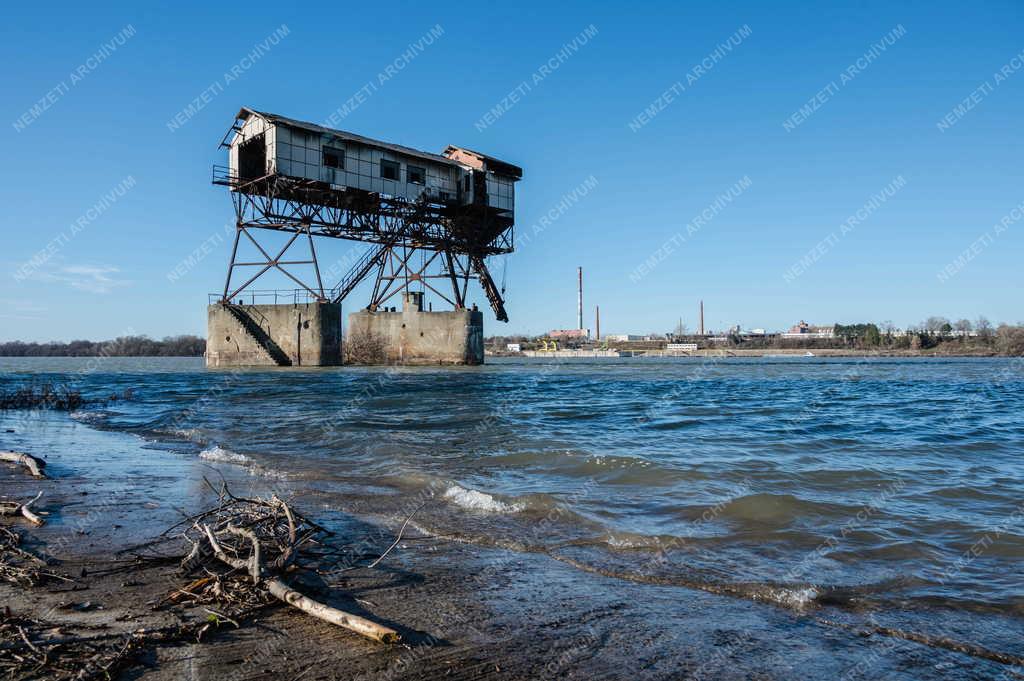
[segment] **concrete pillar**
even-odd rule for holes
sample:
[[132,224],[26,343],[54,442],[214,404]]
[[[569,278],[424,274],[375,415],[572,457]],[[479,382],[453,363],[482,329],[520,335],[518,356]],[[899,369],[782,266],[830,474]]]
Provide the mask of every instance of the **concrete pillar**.
[[336,303],[315,303],[268,305],[225,305],[219,303],[208,306],[208,327],[206,361],[207,367],[258,366],[331,366],[341,364],[341,305]]
[[349,315],[349,324],[345,344],[345,362],[355,364],[446,365],[478,365],[484,363],[483,332],[483,314],[479,310],[423,311],[422,294],[413,292],[406,295],[401,312],[359,310]]

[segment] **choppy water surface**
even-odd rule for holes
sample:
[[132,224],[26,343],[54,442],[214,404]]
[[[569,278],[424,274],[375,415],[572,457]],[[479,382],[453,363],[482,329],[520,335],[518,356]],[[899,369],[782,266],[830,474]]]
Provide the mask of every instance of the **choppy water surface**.
[[4,385],[32,380],[73,380],[90,397],[135,388],[135,398],[76,413],[74,417],[95,427],[130,431],[178,454],[244,466],[325,507],[398,520],[412,513],[419,529],[474,543],[545,553],[585,571],[624,579],[696,588],[877,626],[892,627],[1024,656],[1024,365],[1014,360],[758,359],[726,360],[493,361],[483,368],[449,369],[414,368],[253,371],[204,371],[199,360],[0,360]]

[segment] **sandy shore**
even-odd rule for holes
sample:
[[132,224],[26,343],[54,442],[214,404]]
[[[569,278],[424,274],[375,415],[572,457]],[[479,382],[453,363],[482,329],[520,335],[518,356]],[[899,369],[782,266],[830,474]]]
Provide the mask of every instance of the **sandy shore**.
[[[467,544],[411,533],[377,569],[352,571],[317,586],[316,597],[391,626],[403,634],[403,644],[382,646],[282,606],[267,608],[233,625],[225,624],[205,634],[201,643],[185,640],[145,647],[117,677],[130,679],[511,679],[677,679],[795,678],[812,664],[817,678],[942,678],[996,678],[1004,667],[950,652],[876,637],[867,638],[823,624],[822,612],[798,612],[767,604],[691,590],[593,574],[541,555]],[[25,532],[28,548],[59,561],[53,568],[73,578],[30,588],[0,584],[0,597],[13,613],[58,624],[67,632],[127,632],[206,620],[210,614],[199,607],[153,608],[153,603],[184,584],[173,563],[133,567],[122,550],[153,537],[186,514],[214,505],[215,498],[201,478],[222,476],[240,494],[287,494],[299,510],[336,530],[340,543],[384,551],[397,529],[401,519],[370,523],[330,508],[279,481],[227,463],[212,464],[179,453],[150,448],[139,438],[122,433],[98,431],[59,415],[26,420],[0,419],[0,434],[10,429],[0,447],[27,450],[48,460],[49,480],[34,480],[13,466],[0,465],[0,498],[23,500],[43,491],[39,509],[48,513],[46,527],[34,528],[19,520],[2,521]]]

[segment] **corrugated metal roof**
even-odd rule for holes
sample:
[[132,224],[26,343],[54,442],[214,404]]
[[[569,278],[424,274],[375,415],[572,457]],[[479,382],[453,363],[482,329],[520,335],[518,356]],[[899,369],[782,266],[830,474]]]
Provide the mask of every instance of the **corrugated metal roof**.
[[314,123],[300,121],[276,114],[258,111],[247,107],[242,107],[236,117],[238,119],[244,119],[253,114],[260,116],[272,122],[276,122],[293,127],[305,129],[320,134],[332,135],[338,138],[362,144],[386,149],[402,154],[416,157],[451,166],[462,167],[462,164],[442,155],[435,154],[400,145],[373,139],[349,132],[325,127]]

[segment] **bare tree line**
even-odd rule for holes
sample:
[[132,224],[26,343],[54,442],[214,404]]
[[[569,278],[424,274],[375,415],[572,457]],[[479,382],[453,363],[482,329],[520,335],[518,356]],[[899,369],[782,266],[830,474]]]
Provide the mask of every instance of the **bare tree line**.
[[15,357],[136,357],[147,356],[170,357],[190,357],[203,356],[206,348],[206,339],[192,335],[183,335],[168,337],[158,340],[142,336],[126,336],[107,341],[74,340],[69,342],[51,342],[43,343],[15,341],[0,343],[0,356]]

